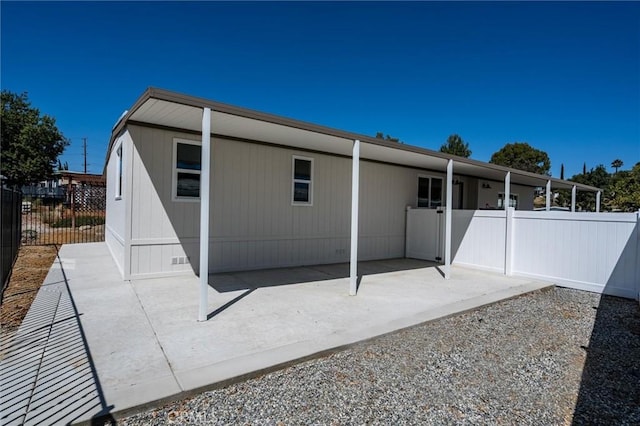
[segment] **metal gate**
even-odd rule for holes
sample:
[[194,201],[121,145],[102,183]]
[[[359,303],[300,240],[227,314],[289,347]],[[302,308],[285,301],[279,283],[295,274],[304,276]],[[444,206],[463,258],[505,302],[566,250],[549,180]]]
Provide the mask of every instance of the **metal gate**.
[[406,257],[410,258],[442,262],[444,250],[443,246],[444,242],[444,230],[445,218],[444,211],[440,209],[412,208],[407,209],[406,234]]
[[22,244],[31,245],[64,244],[104,241],[105,227],[106,188],[102,185],[95,185],[78,183],[56,188],[58,191],[26,191],[23,187],[22,216]]

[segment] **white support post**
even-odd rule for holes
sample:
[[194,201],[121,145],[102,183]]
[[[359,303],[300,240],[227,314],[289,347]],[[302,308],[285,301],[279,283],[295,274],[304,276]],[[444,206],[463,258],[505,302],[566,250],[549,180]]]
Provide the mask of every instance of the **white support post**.
[[505,212],[505,251],[504,274],[507,275],[511,275],[511,254],[512,240],[511,242],[512,226],[513,210],[510,204],[510,188],[511,172],[507,172],[505,176],[505,183],[503,205]]
[[359,169],[360,141],[354,139],[352,159],[352,190],[351,199],[352,203],[351,208],[351,240],[350,263],[350,279],[349,296],[355,296],[357,292],[357,263],[358,257],[357,253],[358,247],[358,226],[359,204]]
[[576,206],[576,201],[577,189],[576,185],[574,185],[572,186],[571,195],[571,212],[575,212]]
[[450,279],[451,271],[451,254],[452,250],[451,246],[452,222],[452,206],[453,184],[453,160],[449,159],[447,166],[446,196],[445,217],[445,263],[444,265],[445,279]]
[[636,293],[636,298],[640,307],[640,210],[638,210],[636,220],[636,258],[635,271]]
[[549,180],[547,180],[546,187],[546,211],[550,211],[551,207],[551,181]]
[[505,257],[504,274],[508,276],[512,276],[513,243],[514,235],[514,226],[513,228],[514,220],[514,215],[515,207],[507,207],[506,214],[506,221],[505,244]]
[[595,210],[598,214],[600,211],[600,205],[601,195],[601,191],[597,191],[596,194],[596,201]]
[[510,205],[510,184],[511,172],[507,172],[505,177],[503,206],[503,209],[506,211]]
[[210,196],[211,152],[211,112],[210,108],[204,108],[202,118],[202,135],[201,158],[200,193],[200,256],[199,263],[200,297],[198,321],[206,321],[208,308],[208,281],[209,239]]

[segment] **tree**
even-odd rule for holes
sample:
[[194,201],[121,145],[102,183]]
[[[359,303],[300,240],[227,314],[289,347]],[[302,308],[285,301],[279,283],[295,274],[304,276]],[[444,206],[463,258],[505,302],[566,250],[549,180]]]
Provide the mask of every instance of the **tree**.
[[[591,169],[589,172],[572,176],[569,180],[591,186],[603,189],[604,193],[605,203],[609,196],[608,190],[611,180],[611,176],[607,171],[604,165],[600,164],[595,169]],[[590,211],[595,210],[595,194],[591,192],[578,191],[576,201],[577,206],[585,210]]]
[[467,158],[471,155],[472,151],[469,149],[469,145],[457,134],[451,134],[448,138],[445,144],[440,147],[440,152],[454,155]]
[[68,171],[69,169],[68,161],[67,163],[66,160],[64,164],[62,164],[60,160],[58,160],[57,171]]
[[592,186],[601,188],[605,188],[609,184],[610,180],[610,174],[606,170],[605,165],[599,164],[595,169],[591,169],[588,173],[575,175],[568,180]]
[[496,164],[534,173],[549,175],[551,166],[549,158],[546,152],[534,148],[525,142],[515,142],[506,144],[503,148],[493,154],[490,160],[490,163]]
[[582,174],[585,175],[587,174],[587,170],[586,163],[585,161],[583,164],[583,170]]
[[57,163],[57,158],[62,153],[69,142],[58,129],[55,124],[55,119],[47,115],[41,115],[39,110],[31,106],[26,93],[18,95],[4,89],[1,93],[2,110],[0,118],[1,136],[0,172],[10,185],[21,185],[36,182],[50,178]]
[[398,139],[400,138],[391,137],[389,134],[385,135],[381,132],[377,132],[375,137],[378,139],[380,139],[392,142],[401,143],[403,142]]
[[[569,199],[569,191],[562,189],[558,189],[556,192],[556,196],[551,198],[554,203],[559,206],[565,207]],[[565,164],[561,163],[560,174],[560,179],[564,180],[564,165]]]
[[611,164],[611,167],[615,169],[615,173],[617,174],[619,168],[623,166],[623,161],[619,159],[615,159]]
[[609,188],[610,198],[607,205],[611,208],[630,212],[640,210],[640,161],[629,171],[622,171],[616,174]]

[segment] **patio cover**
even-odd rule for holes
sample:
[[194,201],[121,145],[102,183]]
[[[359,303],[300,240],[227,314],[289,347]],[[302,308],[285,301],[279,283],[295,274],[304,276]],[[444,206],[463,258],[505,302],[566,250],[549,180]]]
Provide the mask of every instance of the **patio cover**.
[[547,210],[550,205],[550,188],[572,190],[572,210],[575,209],[575,190],[597,192],[598,202],[601,189],[586,185],[443,153],[427,149],[358,134],[248,109],[156,88],[148,88],[136,102],[130,110],[123,114],[114,127],[107,154],[107,160],[115,141],[128,124],[133,124],[170,129],[196,134],[202,137],[202,151],[207,158],[202,165],[201,225],[200,266],[201,294],[200,321],[206,320],[206,294],[208,287],[208,230],[209,190],[208,186],[210,169],[208,162],[211,137],[225,136],[232,139],[253,141],[343,156],[353,158],[352,189],[352,230],[350,294],[355,295],[356,287],[359,168],[359,159],[370,160],[446,173],[447,177],[445,247],[445,278],[449,277],[450,268],[452,179],[455,165],[455,174],[496,181],[505,182],[505,191],[508,195],[511,183],[534,187],[547,186]]
[[109,153],[115,140],[127,123],[134,124],[152,125],[201,134],[203,108],[210,108],[212,136],[225,136],[240,139],[245,139],[351,157],[353,140],[361,141],[360,158],[425,169],[446,173],[448,159],[454,159],[456,174],[503,182],[506,173],[511,171],[511,183],[534,187],[544,186],[550,180],[554,189],[570,189],[574,186],[583,191],[596,192],[601,189],[586,185],[447,154],[419,147],[389,141],[305,122],[156,88],[148,88],[128,112],[122,116],[114,128],[110,142]]

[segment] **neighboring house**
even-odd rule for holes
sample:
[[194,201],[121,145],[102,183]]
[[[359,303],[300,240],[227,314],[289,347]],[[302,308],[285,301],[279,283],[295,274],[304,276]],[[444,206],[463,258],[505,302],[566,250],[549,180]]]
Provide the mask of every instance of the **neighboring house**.
[[[166,276],[197,272],[200,265],[200,250],[209,251],[201,270],[215,272],[292,266],[405,257],[407,241],[407,208],[445,209],[445,217],[451,218],[451,209],[503,209],[507,203],[518,210],[532,210],[534,193],[540,186],[598,192],[596,188],[416,147],[383,140],[158,89],[151,88],[144,93],[114,127],[106,158],[107,195],[106,241],[124,279]],[[451,263],[451,229],[447,246],[444,263]],[[202,151],[211,155],[202,159]],[[201,217],[201,208],[209,213]]]
[[90,207],[96,210],[104,210],[106,207],[105,192],[106,180],[104,175],[67,171],[59,172],[61,184],[66,188],[66,202],[70,204],[72,199],[75,204],[85,207]]
[[65,188],[58,176],[55,176],[51,179],[22,186],[21,191],[23,195],[29,197],[40,198],[63,199],[65,196]]
[[61,185],[69,185],[69,183],[74,186],[78,187],[84,185],[96,186],[100,186],[104,187],[106,184],[106,180],[104,174],[97,174],[69,171],[58,171],[57,174],[59,177],[59,181]]
[[70,205],[73,196],[74,202],[83,205],[90,205],[96,208],[105,208],[104,195],[104,188],[106,184],[105,176],[101,174],[93,174],[63,170],[54,173],[54,175],[51,179],[28,185],[24,185],[21,189],[23,196],[33,198],[45,199],[54,202],[58,202],[63,201]]

